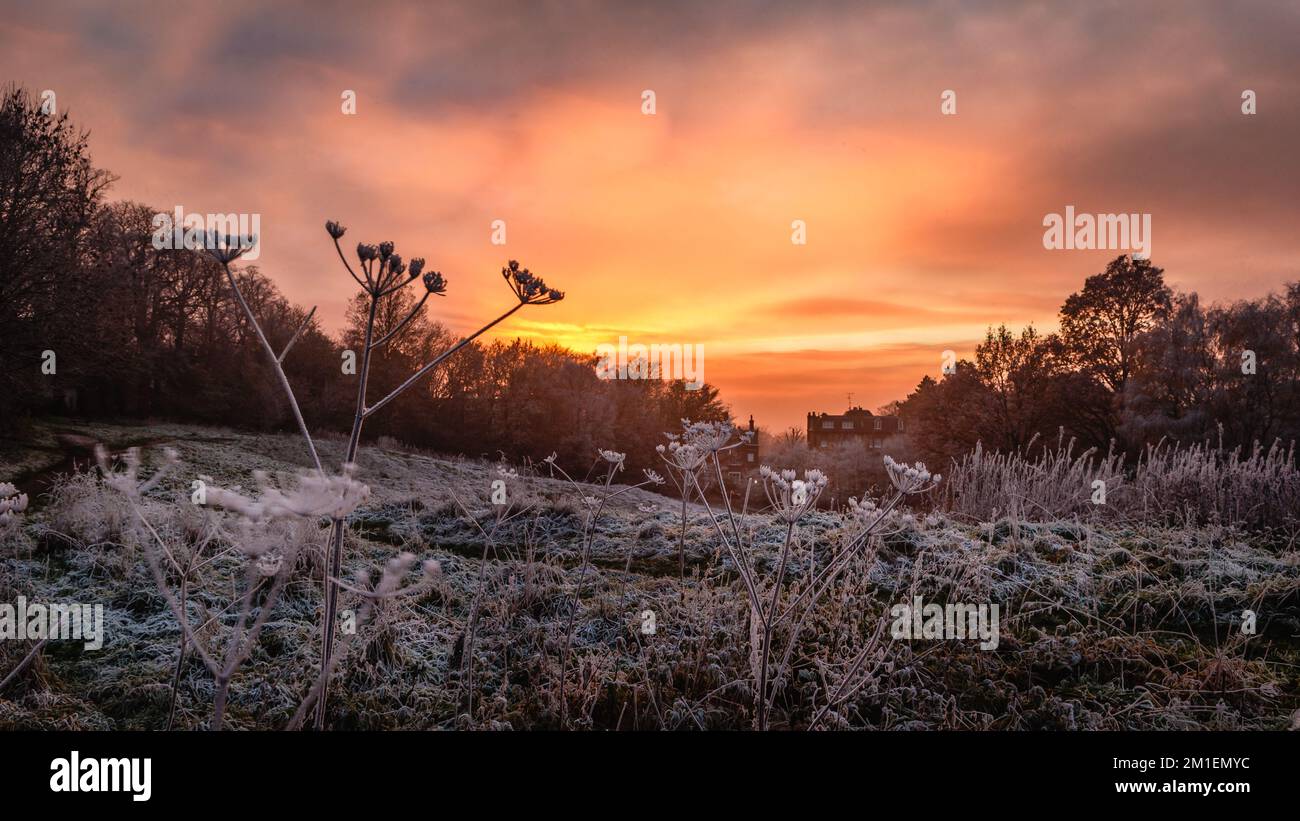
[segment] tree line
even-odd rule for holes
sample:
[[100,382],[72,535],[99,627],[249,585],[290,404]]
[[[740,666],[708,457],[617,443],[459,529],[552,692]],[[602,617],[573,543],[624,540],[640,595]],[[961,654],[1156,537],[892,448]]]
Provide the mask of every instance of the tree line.
[[[0,351],[0,414],[6,419],[51,412],[101,417],[159,418],[276,430],[293,428],[290,412],[272,370],[218,265],[207,253],[154,248],[154,206],[107,200],[113,177],[91,163],[86,132],[78,131],[65,115],[48,116],[25,90],[13,86],[0,100]],[[598,379],[594,356],[521,340],[474,341],[366,426],[368,437],[392,436],[407,444],[475,456],[541,459],[555,452],[568,471],[586,472],[600,447],[627,451],[629,470],[658,466],[654,447],[685,418],[715,420],[730,416],[713,385],[687,391],[682,382]],[[319,319],[288,300],[255,264],[238,268],[239,285],[272,346],[279,351],[304,326],[284,364],[312,431],[346,431],[353,417],[356,375],[344,372],[343,351],[360,349],[365,316],[361,293],[350,303],[345,330],[337,339],[323,331]],[[423,363],[459,341],[449,329],[422,311],[400,334],[374,352],[370,395],[383,396]],[[398,293],[377,319],[376,337],[397,325],[414,306],[414,297]]]
[[1119,256],[1062,303],[1057,333],[1043,334],[1030,325],[1017,332],[1004,325],[989,329],[971,359],[956,360],[938,380],[926,376],[898,407],[908,423],[912,448],[922,457],[942,464],[981,443],[985,450],[1012,452],[1040,446],[1053,448],[1061,435],[1083,446],[1115,451],[1135,459],[1146,445],[1165,440],[1183,443],[1205,442],[1230,448],[1294,441],[1300,434],[1300,283],[1290,283],[1279,293],[1207,307],[1194,292],[1177,293],[1165,283],[1163,270],[1144,259]]

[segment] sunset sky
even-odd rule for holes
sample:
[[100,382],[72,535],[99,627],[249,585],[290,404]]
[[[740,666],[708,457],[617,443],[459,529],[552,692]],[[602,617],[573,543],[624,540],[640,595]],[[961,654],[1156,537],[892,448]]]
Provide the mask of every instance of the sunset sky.
[[[802,423],[807,410],[841,412],[849,400],[870,408],[906,395],[924,374],[938,374],[943,349],[968,357],[987,325],[1030,323],[1051,331],[1059,303],[1118,252],[1044,250],[1043,216],[1065,210],[1152,214],[1152,258],[1173,285],[1213,301],[1256,296],[1300,277],[1298,258],[1300,7],[1295,4],[971,3],[439,3],[422,10],[355,3],[77,4],[0,2],[0,79],[56,93],[59,107],[90,132],[93,160],[119,177],[110,194],[165,210],[261,214],[261,267],[295,303],[318,306],[327,330],[338,331],[351,290],[322,225],[333,218],[348,226],[347,245],[391,239],[405,257],[423,256],[451,282],[437,317],[462,333],[511,304],[498,269],[514,257],[568,294],[560,305],[522,310],[499,331],[591,351],[600,342],[704,344],[705,374],[735,411],[775,430]],[[506,220],[507,245],[491,245],[491,222]],[[956,91],[957,115],[939,113],[944,89]],[[1258,114],[1241,114],[1244,89],[1257,92]],[[791,221],[807,224],[807,245],[791,244]],[[340,111],[345,89],[357,94],[356,116]],[[642,114],[642,91],[655,91],[657,113]]]

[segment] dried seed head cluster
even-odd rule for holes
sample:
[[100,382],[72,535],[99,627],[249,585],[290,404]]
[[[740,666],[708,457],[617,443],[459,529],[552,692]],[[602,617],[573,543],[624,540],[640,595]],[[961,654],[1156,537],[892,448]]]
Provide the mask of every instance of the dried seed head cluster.
[[19,493],[17,488],[11,483],[5,482],[0,484],[0,525],[7,525],[18,520],[27,509],[29,500],[27,493]]
[[227,234],[223,235],[214,231],[210,231],[205,234],[204,250],[211,256],[223,265],[227,265],[253,248],[257,244],[257,235],[240,236]]
[[694,471],[702,466],[709,453],[692,444],[685,444],[680,441],[680,436],[673,434],[665,434],[669,439],[667,445],[657,445],[656,450],[670,466],[681,471]]
[[262,523],[277,519],[298,518],[345,518],[369,497],[369,487],[353,478],[355,466],[348,464],[340,475],[325,475],[314,473],[304,473],[298,477],[296,486],[291,490],[285,491],[273,486],[264,472],[255,472],[254,476],[261,494],[256,498],[247,497],[233,489],[211,488],[207,491],[207,503],[235,512],[251,521]]
[[905,463],[895,461],[890,456],[884,455],[884,464],[890,481],[899,492],[905,494],[913,494],[925,492],[932,489],[940,482],[942,477],[938,474],[932,475],[923,463],[919,461],[910,466]]
[[848,501],[849,514],[852,518],[865,519],[874,517],[880,510],[878,506],[874,500],[868,497],[864,497],[860,502],[857,497],[850,497]]
[[883,509],[872,499],[866,496],[861,500],[851,496],[848,501],[848,510],[846,516],[848,522],[860,528],[872,528],[884,524],[890,524],[897,515],[896,511],[889,509]]
[[599,457],[606,462],[616,466],[618,471],[623,471],[626,454],[606,449],[598,450]]
[[[436,271],[432,271],[424,274],[423,281],[427,291],[432,294],[445,295],[447,284],[440,272]],[[421,267],[423,267],[423,261],[420,259]]]
[[[408,265],[399,254],[394,253],[394,243],[387,241],[377,244],[357,243],[356,252],[364,277],[364,281],[353,272],[354,278],[375,298],[395,291],[420,277],[426,264],[423,257],[413,258]],[[338,242],[345,234],[347,229],[336,221],[330,220],[325,223],[326,230],[338,248]],[[425,282],[430,293],[444,293],[446,286],[440,275],[432,276],[426,275]],[[338,252],[342,257],[341,247]]]
[[760,470],[760,477],[768,500],[779,520],[791,523],[796,522],[815,507],[818,499],[829,483],[827,476],[818,469],[805,470],[803,479],[798,479],[795,471],[790,469],[778,471],[764,465]]
[[682,419],[683,431],[681,438],[682,444],[692,446],[708,454],[714,453],[738,446],[743,440],[731,443],[735,428],[732,423],[725,421],[715,421],[693,422],[687,419]]
[[510,260],[507,266],[502,268],[502,275],[515,293],[521,303],[538,305],[549,304],[560,301],[564,298],[564,293],[560,291],[549,287],[541,278],[534,275],[526,268],[521,268],[517,260]]

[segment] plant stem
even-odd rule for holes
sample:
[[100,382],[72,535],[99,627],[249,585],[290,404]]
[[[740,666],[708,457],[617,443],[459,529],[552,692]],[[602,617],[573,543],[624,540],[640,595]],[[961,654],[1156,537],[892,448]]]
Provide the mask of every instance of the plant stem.
[[0,692],[23,671],[37,656],[47,643],[48,639],[41,639],[32,649],[29,653],[0,683]]
[[[346,523],[344,519],[333,519],[329,555],[324,582],[325,595],[322,637],[321,670],[323,675],[329,670],[333,650],[338,594],[337,580],[341,574],[342,554]],[[378,297],[372,292],[363,344],[362,361],[353,424],[343,464],[351,463],[355,460],[365,416],[365,404],[374,326],[377,312]],[[328,677],[323,680],[320,696],[317,702],[314,725],[317,730],[323,729],[327,705]]]
[[561,723],[567,723],[567,702],[565,695],[568,661],[572,641],[574,624],[587,571],[590,545],[595,536],[595,525],[609,497],[609,489],[616,469],[616,465],[611,465],[608,471],[600,503],[590,517],[585,529],[578,583],[575,589],[567,619],[565,643],[561,659],[561,669],[559,693],[561,704]]
[[767,729],[768,700],[767,695],[768,669],[775,616],[787,561],[794,523],[790,520],[787,524],[787,531],[783,545],[776,580],[773,588],[771,602],[767,616],[763,621],[762,643],[760,650],[760,670],[758,690],[756,696],[756,711],[757,729],[762,731]]
[[299,428],[305,440],[316,470],[323,473],[322,465],[298,404],[293,390],[281,365],[280,358],[271,347],[238,286],[228,263],[224,263],[223,267],[230,285],[245,315],[249,321],[274,368],[281,385],[286,395]]
[[372,407],[366,408],[362,411],[364,416],[369,416],[386,405],[414,384],[428,372],[480,335],[507,318],[526,304],[521,302],[469,336],[465,337],[450,349],[423,366],[410,377]]

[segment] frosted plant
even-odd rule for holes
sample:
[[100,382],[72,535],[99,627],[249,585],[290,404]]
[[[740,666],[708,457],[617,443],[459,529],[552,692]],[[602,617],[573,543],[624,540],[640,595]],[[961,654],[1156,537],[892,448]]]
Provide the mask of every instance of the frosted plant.
[[[805,622],[819,600],[879,532],[881,524],[905,496],[928,491],[940,480],[931,476],[922,463],[907,468],[886,457],[886,466],[896,491],[882,506],[853,500],[851,508],[861,524],[856,533],[798,592],[783,597],[786,571],[791,554],[795,527],[814,509],[818,498],[829,482],[820,470],[808,470],[800,480],[793,470],[777,471],[765,466],[760,471],[760,477],[777,521],[786,523],[786,531],[770,586],[760,575],[751,557],[753,544],[746,545],[727,493],[722,494],[730,533],[726,532],[696,480],[695,488],[745,587],[749,606],[751,668],[754,679],[754,728],[762,731],[768,727],[769,711],[783,678],[789,672],[792,655]],[[683,440],[709,451],[719,487],[724,487],[719,452],[730,446],[723,435],[726,426],[716,423],[709,427],[684,422]],[[778,627],[786,630],[786,647],[775,667],[771,669],[771,658]]]
[[20,493],[15,485],[4,481],[0,486],[0,533],[15,526],[21,522],[22,517],[28,506],[29,501],[27,493]]
[[934,488],[941,480],[941,475],[932,475],[920,461],[911,466],[896,461],[889,456],[884,455],[884,464],[890,482],[898,491],[904,494],[912,494],[924,492]]
[[775,512],[776,518],[783,522],[796,522],[815,507],[820,496],[828,484],[828,479],[822,471],[814,469],[805,471],[804,479],[797,479],[795,470],[775,471],[764,465],[760,470],[762,485],[768,500]]
[[304,438],[312,461],[318,472],[323,472],[319,456],[298,404],[295,394],[282,366],[283,361],[297,340],[309,325],[316,310],[314,306],[279,355],[272,348],[241,290],[230,266],[240,256],[254,246],[258,238],[254,236],[236,238],[227,235],[223,238],[210,232],[206,245],[208,254],[221,264],[229,285],[250,325],[254,330],[261,346],[270,360],[287,399],[300,431]]
[[96,445],[94,451],[95,457],[104,479],[105,483],[132,499],[137,501],[159,485],[164,478],[179,464],[179,453],[171,448],[164,448],[164,464],[146,481],[140,481],[139,474],[142,465],[139,449],[134,447],[127,449],[122,458],[124,469],[120,472],[111,469],[108,451],[101,445]]
[[[216,682],[211,727],[222,730],[231,680],[251,653],[308,540],[283,524],[300,521],[309,522],[346,517],[369,497],[369,488],[352,477],[354,467],[348,464],[337,477],[308,472],[300,475],[289,489],[274,486],[263,471],[253,474],[259,493],[248,496],[236,489],[208,487],[205,504],[234,514],[229,531],[211,533],[200,541],[182,565],[179,546],[168,544],[146,518],[140,502],[178,463],[176,452],[168,449],[163,466],[146,481],[141,481],[139,452],[133,448],[123,456],[124,470],[115,470],[102,446],[95,451],[106,485],[122,493],[153,540],[144,539],[146,556],[158,586],[182,629],[182,652],[193,648]],[[238,615],[222,648],[210,646],[191,626],[186,604],[190,579],[196,569],[228,556],[243,559],[243,591],[237,601]],[[388,574],[365,595],[384,599],[397,594]],[[231,546],[215,556],[202,557],[202,552],[218,534]],[[173,683],[173,718],[175,706],[174,696],[180,665]],[[407,566],[405,557],[390,569]],[[426,576],[434,575],[435,567],[425,567]]]
[[287,492],[272,485],[264,472],[256,471],[253,476],[260,489],[260,495],[256,498],[244,496],[237,491],[216,487],[207,490],[207,504],[235,512],[251,522],[264,523],[274,520],[298,517],[312,519],[326,518],[337,519],[346,517],[369,497],[369,487],[353,478],[356,466],[348,464],[337,477],[306,473],[298,477],[296,486]]
[[690,438],[674,433],[664,434],[669,442],[657,446],[656,450],[667,466],[669,475],[679,489],[681,500],[680,527],[678,544],[679,580],[684,581],[685,574],[684,551],[687,523],[688,504],[691,487],[699,487],[699,473],[705,469],[710,452],[708,446],[716,443],[722,431],[694,426],[687,420],[682,420],[684,429]]
[[[158,587],[182,630],[182,657],[186,647],[194,650],[215,680],[215,690],[211,726],[215,731],[223,728],[230,683],[238,669],[251,653],[294,565],[301,542],[294,538],[273,540],[264,521],[245,517],[236,525],[237,537],[227,539],[233,546],[222,554],[204,559],[203,565],[233,553],[244,558],[244,588],[238,602],[238,615],[223,648],[210,647],[191,627],[185,603],[189,579],[203,550],[212,541],[213,533],[202,539],[182,566],[178,557],[179,545],[169,545],[143,514],[143,498],[179,463],[175,451],[167,450],[164,465],[146,482],[139,479],[141,463],[137,449],[130,449],[124,458],[125,470],[114,470],[104,447],[96,446],[96,456],[105,484],[121,493],[152,540],[144,538],[145,554]],[[178,579],[179,593],[175,590],[169,576]],[[175,687],[179,674],[179,668],[173,683],[173,718]],[[260,602],[254,604],[258,593],[264,589]],[[244,512],[254,510],[255,505],[245,505]],[[229,494],[231,501],[244,498]]]
[[336,580],[341,590],[357,597],[360,603],[356,613],[356,631],[343,637],[329,667],[320,671],[308,695],[299,705],[287,728],[291,730],[300,729],[311,711],[325,691],[329,678],[362,632],[360,628],[378,621],[380,609],[388,605],[409,603],[427,594],[441,576],[442,570],[438,561],[429,559],[420,564],[420,576],[415,582],[407,582],[406,578],[415,567],[416,557],[413,553],[403,552],[387,562],[376,581],[370,568],[359,571],[355,583]]
[[[581,496],[589,509],[583,525],[579,572],[579,579],[570,600],[565,632],[565,641],[561,657],[559,697],[562,721],[567,721],[567,701],[565,697],[569,658],[576,616],[589,567],[590,550],[595,534],[595,525],[610,500],[638,488],[648,485],[658,485],[664,482],[662,477],[650,470],[644,472],[644,480],[636,485],[625,486],[615,491],[611,487],[615,475],[624,471],[626,454],[603,448],[597,452],[598,459],[607,465],[606,473],[599,497]],[[573,489],[581,494],[581,486],[556,463],[556,454],[553,453],[544,460],[554,476],[557,472]]]
[[735,425],[726,421],[715,421],[693,422],[683,419],[683,431],[680,441],[707,454],[714,454],[737,447],[747,441],[750,434],[747,431],[740,435],[737,441],[732,442],[732,437],[736,432]]
[[692,444],[684,444],[680,441],[680,437],[674,434],[667,434],[671,439],[666,446],[662,444],[657,446],[656,450],[670,467],[683,472],[688,471],[693,472],[702,467],[709,453]]
[[[360,243],[356,246],[357,268],[352,267],[339,244],[347,229],[332,219],[324,225],[346,270],[369,298],[353,423],[343,461],[344,466],[355,464],[364,420],[397,398],[458,350],[526,305],[548,305],[564,299],[564,293],[546,284],[544,280],[512,260],[500,271],[515,297],[515,305],[416,370],[412,375],[376,403],[368,403],[367,390],[372,351],[397,337],[420,312],[431,296],[445,297],[448,283],[439,271],[427,270],[424,258],[412,258],[408,264],[396,251],[392,242],[373,244]],[[210,255],[222,265],[232,291],[272,365],[306,443],[315,468],[323,481],[328,481],[314,443],[282,365],[291,348],[310,323],[316,309],[312,308],[295,334],[279,353],[273,350],[249,306],[229,266],[256,243],[256,236],[218,238],[214,233],[206,244]],[[331,659],[336,630],[338,589],[337,579],[341,572],[346,514],[333,515],[324,579],[324,608],[322,617],[320,671],[333,670]],[[375,321],[380,303],[418,280],[425,291],[408,314],[382,337],[375,338]],[[316,702],[315,728],[323,728],[326,713],[328,689],[327,681]],[[321,486],[316,491],[329,495],[338,489]],[[285,499],[270,499],[263,502],[280,505]]]
[[496,536],[502,527],[523,516],[535,507],[535,503],[516,504],[516,500],[523,498],[519,471],[501,463],[496,469],[498,480],[504,483],[505,502],[491,504],[491,526],[485,529],[478,516],[472,513],[452,490],[452,496],[467,518],[478,530],[483,538],[483,549],[480,558],[475,590],[464,632],[456,642],[461,658],[460,668],[462,689],[466,706],[466,713],[470,721],[474,721],[474,700],[475,650],[483,598],[486,591],[486,577],[489,555],[496,551]]
[[[420,311],[430,296],[445,296],[447,283],[439,271],[423,273],[426,261],[415,257],[407,266],[390,241],[376,245],[359,243],[356,248],[360,276],[344,256],[340,242],[347,229],[335,221],[327,221],[325,227],[345,268],[369,298],[353,423],[344,457],[344,463],[355,463],[364,421],[417,383],[426,375],[473,340],[527,305],[547,305],[563,300],[564,293],[548,285],[513,259],[500,272],[516,298],[516,304],[424,365],[380,400],[369,405],[367,390],[372,351],[400,334]],[[380,339],[374,336],[375,319],[381,302],[417,280],[423,282],[425,293],[407,315]],[[331,660],[336,630],[338,587],[335,582],[326,581],[322,631],[321,670],[332,669]],[[333,523],[328,554],[326,580],[337,578],[341,573],[345,520],[337,517]],[[315,728],[324,728],[329,684],[326,680],[316,706]]]
[[[683,431],[679,438],[670,437],[670,448],[673,441],[681,443],[675,453],[680,454],[683,448],[692,449],[680,457],[682,465],[694,465],[693,455],[702,454],[698,469],[684,469],[681,474],[684,482],[698,495],[733,563],[737,568],[745,585],[752,604],[757,608],[758,596],[749,567],[749,562],[744,553],[745,549],[724,480],[719,453],[737,447],[745,441],[744,437],[734,443],[730,440],[736,428],[728,422],[693,422],[682,419]],[[709,504],[700,481],[700,474],[711,465],[723,499],[733,538],[727,538]]]

